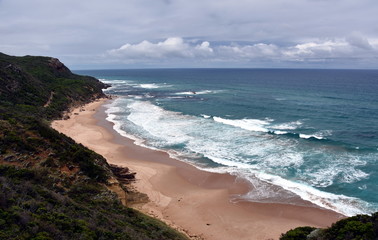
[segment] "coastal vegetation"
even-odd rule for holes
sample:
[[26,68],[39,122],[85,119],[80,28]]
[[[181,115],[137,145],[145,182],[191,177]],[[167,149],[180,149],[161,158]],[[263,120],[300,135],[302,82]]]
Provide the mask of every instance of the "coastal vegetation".
[[0,239],[31,239],[36,240],[59,239],[188,239],[184,235],[172,229],[165,224],[123,205],[116,194],[108,189],[116,185],[130,195],[126,185],[117,181],[117,177],[103,157],[81,145],[76,143],[70,138],[56,131],[49,126],[51,120],[61,118],[72,107],[79,106],[105,96],[101,89],[108,87],[93,77],[75,75],[57,59],[48,57],[13,57],[0,53]]
[[378,239],[378,212],[371,215],[359,215],[343,219],[335,223],[331,227],[324,229],[318,229],[311,227],[299,227],[291,230],[281,236],[280,240],[373,240]]

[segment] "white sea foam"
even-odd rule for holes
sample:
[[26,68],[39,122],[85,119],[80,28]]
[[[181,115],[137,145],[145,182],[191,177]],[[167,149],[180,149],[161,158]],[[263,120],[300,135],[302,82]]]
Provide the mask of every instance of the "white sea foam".
[[361,190],[366,190],[367,189],[367,185],[365,183],[364,185],[357,187]]
[[[354,216],[352,215],[367,213],[368,211],[368,203],[367,203],[356,198],[324,192],[310,186],[304,183],[299,183],[287,180],[281,177],[261,172],[257,172],[259,173],[255,173],[255,177],[271,184],[279,186],[286,190],[294,193],[302,198],[324,208],[336,211],[343,214],[347,216]],[[255,197],[253,191],[247,196],[252,199]]]
[[219,93],[224,91],[218,90],[202,90],[200,91],[187,91],[175,93],[177,95],[197,95],[210,94],[214,94]]
[[134,82],[130,80],[118,80],[114,79],[116,80],[102,79],[98,79],[102,82],[109,84],[129,84]]
[[201,114],[202,117],[206,119],[208,119],[212,117],[209,115]]
[[160,88],[160,86],[156,84],[142,84],[138,85],[139,87],[149,89],[153,89]]
[[117,99],[113,102],[105,106],[108,109],[104,112],[107,114],[106,120],[113,123],[113,129],[115,130],[121,135],[125,137],[130,138],[134,140],[136,140],[133,135],[128,134],[124,131],[122,129],[122,120],[121,122],[118,118],[118,114],[123,111],[122,110],[121,108],[117,106],[117,101],[119,101],[119,99]]
[[326,139],[327,139],[327,137],[332,135],[332,131],[328,130],[322,130],[324,131],[320,131],[313,134],[304,134],[300,133],[299,136],[299,137],[303,139],[307,139],[314,138],[319,140]]
[[322,136],[314,135],[303,134],[299,134],[299,137],[305,139],[315,138],[319,140],[324,139]]
[[[273,133],[279,135],[284,135],[290,133],[289,130],[294,130],[298,128],[303,125],[303,121],[297,121],[285,123],[278,124],[274,124],[274,119],[266,118],[264,120],[258,119],[227,119],[213,116],[213,120],[217,122],[251,131],[268,133]],[[320,131],[314,134],[305,134],[301,133],[297,135],[303,139],[307,139],[314,138],[319,140],[326,139],[326,136],[331,136],[332,132],[328,130],[323,130],[325,131]]]
[[347,183],[353,183],[359,181],[368,177],[370,175],[366,173],[359,169],[351,168],[351,170],[349,171],[343,171],[343,173],[341,177],[341,181]]
[[189,91],[185,92],[180,92],[175,94],[178,95],[193,95],[197,93],[193,91],[191,91],[189,93]]
[[191,126],[191,122],[186,120],[188,117],[178,113],[165,111],[165,110],[148,102],[142,101],[135,101],[135,102],[128,104],[127,108],[130,110],[130,114],[128,115],[127,119],[133,123],[143,128],[143,130],[147,132],[156,139],[164,142],[168,145],[180,144],[180,143],[188,141],[191,138],[185,133],[185,129]]
[[316,164],[312,164],[312,168],[308,168],[303,171],[303,173],[306,177],[306,181],[312,185],[318,187],[327,187],[332,185],[336,181],[340,183],[354,183],[359,181],[368,177],[369,175],[357,167],[366,165],[366,162],[360,159],[360,157],[347,153],[341,155],[335,156],[322,153],[321,150],[314,150],[314,157],[319,156],[323,161]]
[[205,154],[204,156],[210,159],[215,162],[225,166],[232,167],[237,167],[239,169],[250,169],[254,167],[250,165],[245,163],[229,160],[228,160],[224,158],[216,157],[211,155],[207,155]]
[[208,94],[217,93],[217,91],[207,90],[202,90],[204,91],[199,91],[194,94],[200,95],[203,94]]
[[273,152],[264,158],[264,164],[267,168],[277,167],[287,170],[284,168],[299,168],[304,162],[303,155],[304,154],[300,152],[296,152],[292,150],[288,150],[284,152]]
[[[140,101],[130,98],[118,98],[107,108],[108,120],[114,122],[114,129],[122,135],[132,139],[139,145],[155,149],[163,149],[175,158],[188,161],[198,166],[197,159],[209,158],[220,167],[210,168],[200,165],[207,170],[216,171],[225,171],[240,175],[249,180],[254,185],[260,184],[258,192],[254,191],[244,196],[248,199],[255,201],[260,201],[274,198],[278,201],[284,195],[290,198],[294,194],[323,207],[348,215],[367,212],[366,203],[354,198],[324,192],[310,186],[323,187],[329,186],[333,181],[350,182],[355,182],[367,177],[368,175],[356,167],[366,164],[360,158],[347,155],[336,159],[331,151],[320,149],[310,157],[315,159],[322,154],[322,161],[317,164],[307,165],[306,160],[308,152],[297,149],[298,139],[292,138],[277,138],[259,132],[268,132],[274,120],[270,119],[226,119],[218,117],[213,117],[206,115],[195,117],[176,112],[168,111],[147,101]],[[295,182],[283,178],[294,169],[301,172],[296,176]],[[284,190],[270,189],[269,185],[278,186]],[[275,134],[283,134],[287,131],[276,130]]]
[[[239,175],[249,180],[250,183],[254,186],[254,190],[241,197],[245,200],[261,202],[280,202],[291,203],[290,199],[297,196],[304,200],[315,204],[321,207],[335,211],[348,216],[352,216],[358,214],[364,214],[369,213],[369,204],[359,199],[342,195],[338,195],[321,191],[304,183],[295,182],[287,180],[279,176],[266,173],[257,168],[254,168],[249,165],[219,158],[208,156],[210,158],[214,161],[228,167],[213,169],[213,172],[227,172]],[[286,192],[279,189],[280,188],[286,190]],[[278,188],[273,186],[278,186]]]
[[141,88],[147,89],[151,89],[164,88],[171,87],[171,85],[168,85],[164,83],[160,84],[154,83],[145,83],[143,84],[137,84],[134,86]]
[[277,130],[278,131],[274,131],[272,132],[278,135],[284,135],[289,133],[287,131],[283,131]]
[[265,126],[270,124],[270,122],[269,120],[249,119],[234,119],[236,120],[230,119],[226,119],[219,117],[213,117],[213,119],[217,122],[229,125],[251,131],[262,132],[269,132],[269,128],[268,130]]
[[280,130],[294,130],[296,129],[303,124],[301,121],[293,121],[295,122],[284,123],[276,125],[274,125],[270,126],[271,129]]
[[[335,211],[348,216],[352,216],[358,214],[365,214],[369,212],[369,204],[359,199],[342,195],[338,195],[321,191],[304,183],[295,182],[287,180],[279,176],[266,173],[261,171],[258,167],[243,163],[207,155],[207,157],[220,164],[224,165],[225,167],[212,169],[204,168],[203,170],[215,172],[226,172],[241,176],[249,181],[254,186],[254,190],[241,197],[245,200],[261,202],[280,202],[291,203],[291,199],[297,196],[304,200],[315,204],[321,207]],[[302,161],[301,157],[297,155],[297,160]],[[286,162],[287,159],[283,159],[282,162]],[[280,190],[281,187],[284,190]]]
[[[141,146],[151,148],[150,146],[144,144],[145,140],[137,137],[134,135],[129,133],[122,129],[123,123],[122,119],[119,118],[119,114],[123,112],[123,109],[117,106],[119,101],[122,99],[120,98],[112,102],[112,103],[107,105],[107,110],[104,112],[108,115],[106,119],[106,120],[113,123],[113,129],[117,132],[122,136],[130,139],[134,141],[135,144]],[[153,149],[157,150],[156,148],[152,148]]]

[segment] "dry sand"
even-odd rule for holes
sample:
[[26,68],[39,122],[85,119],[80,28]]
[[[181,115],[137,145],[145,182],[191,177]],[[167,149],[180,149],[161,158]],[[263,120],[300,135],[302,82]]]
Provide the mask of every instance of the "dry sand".
[[233,203],[231,200],[233,196],[247,192],[251,187],[245,181],[230,175],[205,172],[192,166],[170,158],[166,153],[147,149],[136,145],[129,139],[121,136],[112,128],[112,124],[106,121],[103,104],[110,100],[103,99],[74,110],[68,120],[53,121],[52,127],[91,149],[104,156],[109,163],[129,167],[131,171],[135,171],[137,180],[133,185],[139,191],[148,195],[150,201],[138,207],[138,209],[148,214],[159,218],[169,224],[187,232],[189,236],[211,240],[252,239],[258,240],[269,239],[278,239],[280,234],[292,228],[303,226],[327,227],[344,216],[334,212],[314,207],[305,207],[286,204],[276,204],[241,202]]

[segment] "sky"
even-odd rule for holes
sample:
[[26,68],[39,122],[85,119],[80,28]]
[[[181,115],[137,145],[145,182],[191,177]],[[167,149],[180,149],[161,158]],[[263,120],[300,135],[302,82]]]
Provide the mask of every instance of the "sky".
[[58,58],[72,69],[151,68],[213,67],[248,68],[359,68],[378,69],[378,0],[106,0],[0,0],[0,52],[15,56],[32,55],[52,56]]

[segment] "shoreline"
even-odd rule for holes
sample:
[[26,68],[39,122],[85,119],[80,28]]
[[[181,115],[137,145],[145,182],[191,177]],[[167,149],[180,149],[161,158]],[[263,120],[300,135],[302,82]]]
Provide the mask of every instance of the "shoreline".
[[278,239],[280,234],[299,226],[327,227],[344,216],[335,212],[317,207],[274,203],[258,203],[245,201],[231,202],[231,196],[246,193],[252,188],[247,181],[228,174],[214,173],[203,171],[191,165],[169,157],[167,153],[150,149],[135,145],[132,140],[122,136],[113,129],[113,124],[107,121],[104,104],[111,100],[103,99],[72,110],[71,118],[64,120],[57,120],[52,123],[53,128],[105,157],[109,163],[128,167],[132,172],[136,172],[136,182],[131,185],[138,191],[147,194],[150,202],[134,207],[139,210],[163,221],[176,228],[183,230],[190,236],[198,238],[213,239]]

